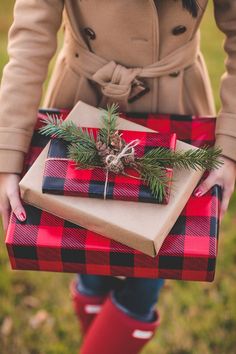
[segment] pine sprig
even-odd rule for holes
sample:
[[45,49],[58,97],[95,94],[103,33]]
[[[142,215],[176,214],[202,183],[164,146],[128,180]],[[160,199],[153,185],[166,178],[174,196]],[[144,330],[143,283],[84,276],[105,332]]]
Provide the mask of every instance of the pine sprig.
[[107,144],[108,146],[110,143],[110,138],[112,134],[114,134],[117,129],[117,120],[119,116],[118,111],[118,105],[116,104],[112,104],[112,105],[107,107],[107,110],[103,109],[101,109],[102,113],[101,119],[102,119],[103,126],[99,131],[99,137],[102,142]]
[[78,127],[73,121],[64,121],[60,118],[55,115],[49,115],[41,120],[45,125],[39,129],[39,132],[44,135],[62,139],[66,141],[72,143],[76,143],[78,140],[81,144],[85,144],[86,146],[96,148],[96,141],[92,130],[90,129]]
[[154,166],[158,163],[161,167],[172,167],[189,169],[191,168],[196,170],[199,169],[209,169],[207,170],[218,168],[223,162],[217,159],[221,151],[220,147],[213,147],[205,146],[198,149],[190,149],[186,151],[181,150],[177,151],[168,150],[168,149],[161,147],[153,149],[148,152],[142,157],[137,160],[143,164],[149,164]]
[[167,176],[166,172],[160,165],[156,164],[155,166],[146,164],[142,164],[141,166],[140,164],[140,175],[142,179],[146,182],[155,198],[159,199],[161,201],[166,197],[167,191],[167,187],[170,181],[170,180]]
[[72,143],[68,148],[68,158],[71,160],[75,161],[76,165],[76,167],[80,169],[83,168],[89,168],[97,166],[102,166],[102,164],[100,161],[97,151],[91,146],[86,146],[78,142],[76,143]]

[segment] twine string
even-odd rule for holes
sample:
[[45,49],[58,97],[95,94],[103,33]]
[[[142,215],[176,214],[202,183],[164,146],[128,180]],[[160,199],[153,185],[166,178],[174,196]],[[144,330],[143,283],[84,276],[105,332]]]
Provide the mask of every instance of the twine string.
[[109,170],[106,170],[106,177],[104,187],[104,200],[106,200],[107,192],[108,184],[109,174]]
[[106,168],[106,176],[104,188],[104,200],[106,199],[107,193],[108,184],[109,176],[109,172],[111,168],[111,167],[115,167],[118,165],[122,158],[129,156],[133,156],[135,152],[135,147],[140,144],[140,140],[138,139],[134,139],[136,140],[133,140],[128,144],[124,146],[124,147],[118,155],[113,154],[109,154],[106,158],[105,160]]
[[[124,147],[118,155],[113,154],[109,154],[106,158],[107,159],[105,161],[108,171],[111,166],[117,166],[123,157],[132,156],[133,156],[135,151],[134,148],[141,143],[139,139],[135,139],[128,144],[124,146]],[[127,151],[130,150],[130,152]]]

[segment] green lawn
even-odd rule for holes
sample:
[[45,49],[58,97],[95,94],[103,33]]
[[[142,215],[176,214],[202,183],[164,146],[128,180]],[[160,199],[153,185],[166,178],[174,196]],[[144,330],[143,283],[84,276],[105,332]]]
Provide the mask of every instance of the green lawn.
[[[236,326],[236,275],[234,263],[236,259],[236,239],[235,235],[236,217],[234,212],[236,205],[235,195],[231,201],[229,210],[223,222],[220,236],[219,253],[216,276],[216,280],[211,284],[174,281],[167,281],[160,300],[159,307],[162,318],[162,324],[154,340],[144,349],[143,354],[235,354],[236,342],[235,336]],[[0,353],[5,354],[69,354],[76,353],[79,347],[81,338],[71,307],[68,292],[68,285],[73,275],[30,272],[11,272],[2,236],[1,234],[0,263]],[[216,28],[213,17],[213,11],[210,3],[202,28],[202,48],[206,57],[213,85],[217,108],[220,106],[218,95],[219,80],[224,68],[224,54],[222,48],[222,36]],[[6,34],[12,18],[12,10],[13,0],[8,0],[0,3],[0,77],[2,68],[8,58],[5,52],[6,46]]]

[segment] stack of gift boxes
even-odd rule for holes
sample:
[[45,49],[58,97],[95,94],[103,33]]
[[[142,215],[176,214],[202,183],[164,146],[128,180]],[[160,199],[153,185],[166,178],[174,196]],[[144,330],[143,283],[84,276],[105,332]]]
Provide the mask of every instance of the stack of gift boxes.
[[[6,238],[6,243],[11,263],[13,269],[69,272],[103,275],[119,275],[133,277],[163,278],[189,280],[210,281],[214,279],[219,227],[218,219],[220,198],[220,190],[217,185],[199,199],[191,193],[204,175],[204,171],[196,170],[187,171],[167,169],[166,174],[171,182],[166,187],[165,198],[161,201],[152,194],[149,187],[140,179],[130,177],[130,170],[124,176],[110,173],[107,181],[106,171],[100,168],[86,169],[77,169],[73,161],[67,158],[67,144],[60,139],[42,136],[39,132],[42,117],[52,114],[92,130],[95,136],[100,126],[100,111],[83,103],[79,102],[71,112],[52,110],[40,110],[30,149],[26,157],[20,188],[27,216],[26,221],[21,222],[12,214]],[[132,114],[119,117],[119,130],[127,143],[140,139],[142,143],[137,146],[135,153],[141,157],[152,148],[159,147],[174,150],[186,150],[193,146],[214,145],[215,118],[205,118],[182,116]]]

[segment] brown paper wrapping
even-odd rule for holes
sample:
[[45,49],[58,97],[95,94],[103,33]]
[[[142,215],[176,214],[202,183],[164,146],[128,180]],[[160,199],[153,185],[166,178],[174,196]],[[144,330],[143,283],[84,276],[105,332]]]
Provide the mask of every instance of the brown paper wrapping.
[[[165,238],[171,229],[204,172],[199,170],[180,170],[174,169],[173,174],[173,181],[169,203],[167,205],[121,201],[95,199],[73,196],[66,196],[47,194],[42,194],[42,182],[45,159],[46,159],[49,146],[49,143],[20,182],[20,187],[22,199],[28,203],[95,232],[122,243],[153,257],[157,254]],[[80,101],[74,108],[67,118],[84,127],[93,127],[97,128],[101,126],[100,116],[101,111]],[[121,118],[118,119],[118,128],[139,131],[152,131],[152,130]],[[195,147],[177,140],[176,150],[186,150]]]

